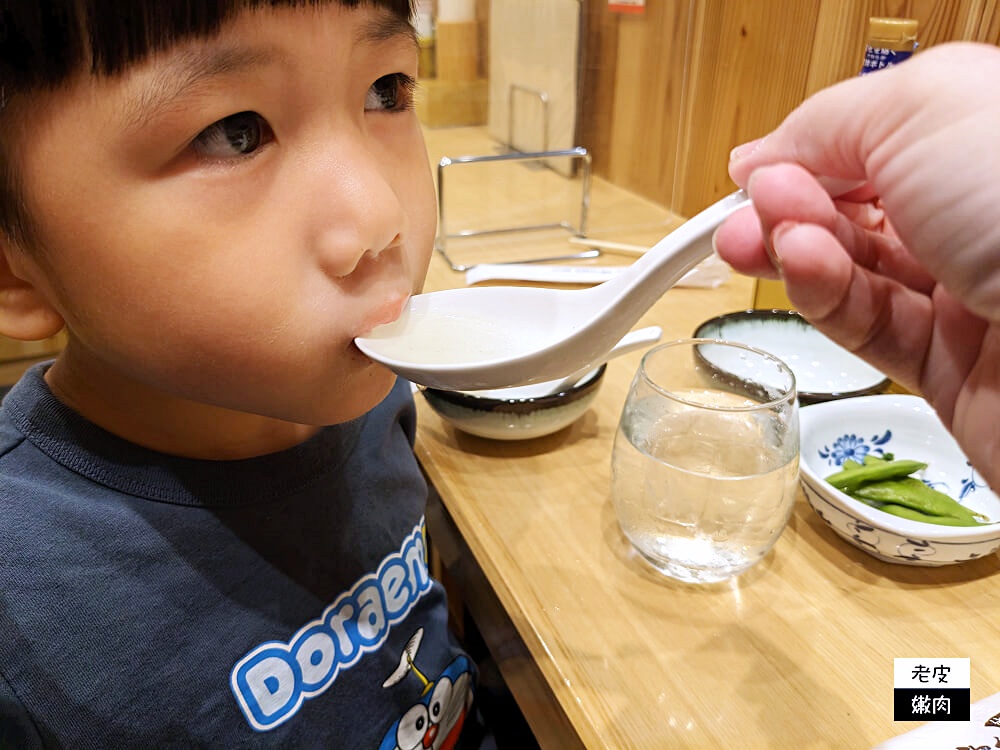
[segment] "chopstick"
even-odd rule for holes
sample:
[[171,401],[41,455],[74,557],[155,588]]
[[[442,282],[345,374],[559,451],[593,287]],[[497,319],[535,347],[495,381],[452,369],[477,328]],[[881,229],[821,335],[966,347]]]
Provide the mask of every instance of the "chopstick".
[[585,237],[570,237],[568,241],[573,245],[594,248],[609,252],[627,255],[636,256],[644,254],[649,248],[646,246]]

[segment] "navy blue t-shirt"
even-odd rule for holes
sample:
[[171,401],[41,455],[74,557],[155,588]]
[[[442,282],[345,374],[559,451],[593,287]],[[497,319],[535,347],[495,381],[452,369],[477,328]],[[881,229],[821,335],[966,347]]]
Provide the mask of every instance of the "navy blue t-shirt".
[[150,451],[113,436],[62,405],[45,385],[43,365],[26,373],[0,406],[0,747],[137,748],[199,747],[450,748],[471,703],[474,667],[448,636],[445,593],[427,572],[424,517],[427,488],[411,451],[416,417],[408,384],[402,381],[376,409],[355,421],[328,428],[291,450],[247,460],[209,461],[179,458]]

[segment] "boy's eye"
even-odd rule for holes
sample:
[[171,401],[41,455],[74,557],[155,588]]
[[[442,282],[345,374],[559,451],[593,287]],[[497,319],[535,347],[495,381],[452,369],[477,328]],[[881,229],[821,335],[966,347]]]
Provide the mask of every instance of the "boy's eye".
[[249,155],[273,139],[273,132],[265,120],[256,112],[244,111],[221,119],[203,130],[193,141],[193,148],[199,155],[216,159],[230,158]]
[[413,94],[416,83],[412,77],[403,73],[394,73],[382,77],[375,81],[367,92],[365,104],[365,111],[401,111],[410,109],[413,102]]

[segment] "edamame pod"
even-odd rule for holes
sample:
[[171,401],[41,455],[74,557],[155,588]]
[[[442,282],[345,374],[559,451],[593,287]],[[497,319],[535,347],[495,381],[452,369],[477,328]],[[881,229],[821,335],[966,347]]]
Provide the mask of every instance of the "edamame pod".
[[926,463],[910,460],[897,460],[890,454],[880,457],[869,454],[865,456],[862,463],[849,459],[844,461],[840,471],[826,478],[829,483],[857,500],[877,509],[900,517],[927,523],[956,526],[974,526],[989,523],[989,519],[968,509],[949,496],[936,490],[909,474],[926,468]]
[[921,470],[927,467],[927,463],[911,460],[894,460],[867,464],[857,468],[844,469],[827,477],[826,481],[842,491],[851,494],[865,483],[884,480],[899,479],[906,477],[913,472]]
[[902,518],[940,525],[955,526],[970,526],[981,525],[973,518],[958,518],[951,516],[933,516],[908,507],[889,503],[880,503],[864,501],[880,510]]
[[881,481],[867,484],[855,490],[854,495],[859,498],[908,507],[932,516],[945,516],[969,520],[975,522],[976,518],[972,512],[949,496],[930,487],[921,480],[911,477],[901,479]]

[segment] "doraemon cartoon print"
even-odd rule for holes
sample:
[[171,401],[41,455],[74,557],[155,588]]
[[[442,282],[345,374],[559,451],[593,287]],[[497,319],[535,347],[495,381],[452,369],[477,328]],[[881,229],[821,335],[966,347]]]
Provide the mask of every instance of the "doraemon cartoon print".
[[[419,628],[405,645],[398,667],[383,682],[382,688],[396,690],[413,689],[415,694],[413,703],[391,727],[380,744],[379,750],[451,750],[455,747],[472,700],[472,668],[470,660],[462,654],[458,656],[433,680],[427,678],[417,667],[417,654],[423,635],[423,628]],[[407,680],[408,675],[417,678]]]

